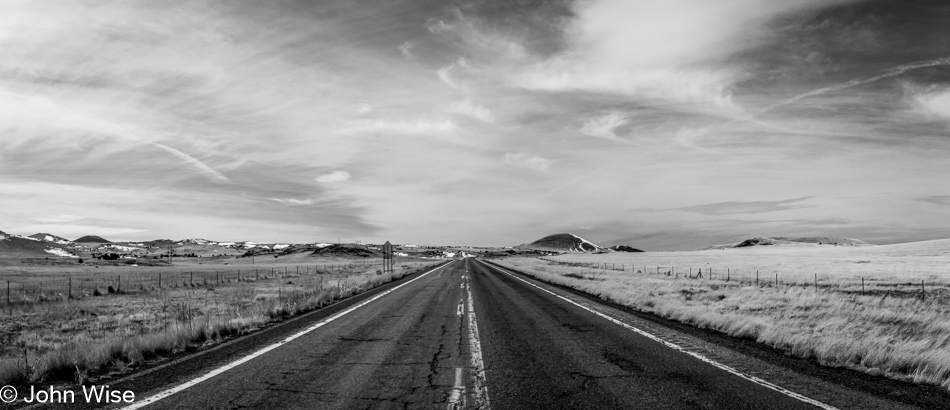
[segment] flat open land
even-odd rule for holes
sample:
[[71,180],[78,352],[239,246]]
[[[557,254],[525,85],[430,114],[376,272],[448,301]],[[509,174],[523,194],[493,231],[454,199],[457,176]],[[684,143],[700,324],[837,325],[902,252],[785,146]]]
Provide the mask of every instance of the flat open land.
[[[517,409],[523,408],[658,409],[884,409],[947,408],[949,396],[944,389],[894,381],[845,370],[831,380],[786,367],[769,356],[752,356],[599,301],[594,297],[543,282],[479,259],[464,258],[407,276],[306,314],[171,363],[110,381],[111,389],[134,392],[136,409],[224,408]],[[104,407],[79,400],[72,408]]]
[[0,384],[82,382],[114,378],[141,366],[154,364],[183,353],[207,347],[366,290],[439,262],[435,260],[411,259],[397,260],[393,273],[380,274],[380,260],[299,257],[282,259],[262,258],[254,262],[248,258],[192,258],[177,260],[173,266],[135,266],[128,264],[47,264],[41,261],[26,264],[8,257],[0,268],[0,283],[5,293],[10,282],[9,300],[4,299],[0,313]]
[[767,344],[799,357],[811,358],[829,366],[841,366],[894,378],[950,387],[950,240],[861,247],[841,247],[822,245],[774,246],[683,252],[568,254],[547,258],[506,258],[499,263],[548,282],[565,285],[635,309]]

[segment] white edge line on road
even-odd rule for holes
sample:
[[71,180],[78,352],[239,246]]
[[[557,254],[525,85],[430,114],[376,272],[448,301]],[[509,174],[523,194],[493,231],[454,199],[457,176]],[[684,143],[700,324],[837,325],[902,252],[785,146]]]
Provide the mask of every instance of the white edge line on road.
[[674,343],[664,340],[652,334],[621,321],[605,314],[582,305],[576,302],[534,284],[513,274],[507,270],[496,265],[491,266],[514,278],[590,312],[625,328],[680,352],[691,356],[715,367],[790,397],[826,410],[839,410],[835,407],[824,403],[792,391],[757,377],[745,374],[727,365],[715,361],[701,354],[687,350],[687,349]]
[[490,409],[490,404],[487,383],[481,349],[476,318],[471,290],[471,284],[467,282],[465,288],[468,301],[469,336],[471,354],[473,387],[475,391],[475,399],[477,408],[482,409]]
[[452,262],[432,269],[408,281],[338,313],[315,324],[278,342],[265,347],[239,359],[215,369],[199,377],[169,389],[162,391],[121,409],[126,410],[134,410],[154,403],[216,376],[267,353],[287,343],[319,328],[349,313],[405,286],[435,271],[448,266]]

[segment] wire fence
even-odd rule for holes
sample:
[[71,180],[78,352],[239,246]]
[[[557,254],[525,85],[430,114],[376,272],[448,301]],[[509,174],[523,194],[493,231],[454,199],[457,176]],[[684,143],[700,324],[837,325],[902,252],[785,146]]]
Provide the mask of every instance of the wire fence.
[[[91,296],[137,292],[143,292],[171,288],[217,286],[241,282],[281,279],[287,277],[341,273],[350,273],[354,270],[369,270],[376,266],[382,267],[382,261],[373,260],[342,263],[237,269],[203,269],[172,271],[164,269],[148,271],[141,270],[112,273],[93,273],[59,274],[22,280],[4,280],[0,282],[6,305],[11,306],[18,304],[43,302]],[[378,268],[376,274],[381,272]]]
[[944,283],[926,283],[924,279],[914,280],[886,280],[862,276],[843,277],[831,275],[820,275],[816,272],[810,275],[798,273],[792,274],[782,274],[778,272],[763,272],[753,269],[740,270],[736,269],[705,266],[704,267],[634,264],[608,262],[560,260],[540,257],[538,259],[552,264],[582,268],[623,272],[634,274],[662,276],[722,282],[767,287],[793,286],[798,287],[812,287],[816,290],[828,290],[865,295],[870,294],[885,294],[895,296],[913,296],[925,301],[929,296],[939,296],[950,299],[950,288]]

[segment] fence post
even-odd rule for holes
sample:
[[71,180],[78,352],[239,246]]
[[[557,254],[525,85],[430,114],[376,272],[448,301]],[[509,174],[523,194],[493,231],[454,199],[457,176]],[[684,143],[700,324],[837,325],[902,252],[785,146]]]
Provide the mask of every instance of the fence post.
[[195,286],[194,285],[193,280],[193,271],[190,271],[190,278],[189,282],[191,287]]
[[756,285],[760,284],[759,283],[759,272],[760,271],[756,270]]
[[730,280],[731,272],[731,268],[727,268],[727,277],[726,281],[729,282]]
[[162,285],[162,275],[163,274],[159,273],[158,278],[158,288],[161,289]]
[[926,296],[925,295],[924,281],[922,278],[921,283],[921,300],[924,301],[925,301]]
[[776,288],[778,286],[777,273],[775,273],[775,284]]
[[865,293],[865,282],[863,277],[861,277],[862,289],[862,290],[861,294],[864,295]]
[[71,286],[72,279],[71,281],[72,277],[68,278],[68,290],[67,299],[71,299],[72,297],[71,292],[72,284]]
[[815,280],[815,290],[818,291],[818,286],[817,273],[814,274]]

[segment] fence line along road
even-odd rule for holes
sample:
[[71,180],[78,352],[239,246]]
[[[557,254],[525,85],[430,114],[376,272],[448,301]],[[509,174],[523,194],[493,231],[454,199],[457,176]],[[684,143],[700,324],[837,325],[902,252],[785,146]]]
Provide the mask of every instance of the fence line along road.
[[24,281],[12,280],[1,280],[6,304],[30,303],[93,295],[97,291],[101,294],[145,291],[170,288],[212,286],[232,283],[276,279],[295,276],[331,274],[352,269],[365,269],[383,264],[376,260],[346,263],[288,266],[265,268],[229,269],[209,269],[168,272],[151,270],[146,272],[88,273],[74,275],[57,273],[55,277],[30,279]]
[[[642,264],[619,264],[611,262],[566,261],[539,257],[539,259],[552,264],[602,270],[610,270],[635,274],[666,276],[677,278],[681,276],[690,279],[698,279],[721,282],[753,285],[764,288],[784,286],[814,287],[815,291],[826,290],[850,292],[847,288],[853,287],[857,289],[858,283],[856,278],[854,284],[842,280],[836,281],[826,280],[820,284],[818,273],[813,273],[812,277],[805,281],[782,281],[779,273],[773,271],[771,275],[763,274],[755,269],[754,280],[751,272],[744,272],[740,276],[737,269],[727,268],[717,270],[709,266],[695,269],[691,266],[685,268],[673,266],[653,266]],[[889,294],[898,291],[900,287],[910,287],[911,291],[903,291],[903,293],[911,293],[922,300],[927,300],[927,288],[925,280],[913,281],[880,281],[876,280],[872,283],[866,277],[860,276],[860,291],[854,290],[850,293],[868,294],[867,285],[873,285],[879,293],[883,291]],[[802,274],[795,274],[794,277],[800,278]],[[932,287],[940,284],[931,284]]]

